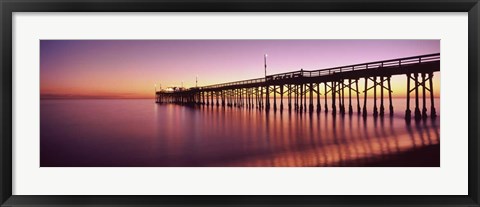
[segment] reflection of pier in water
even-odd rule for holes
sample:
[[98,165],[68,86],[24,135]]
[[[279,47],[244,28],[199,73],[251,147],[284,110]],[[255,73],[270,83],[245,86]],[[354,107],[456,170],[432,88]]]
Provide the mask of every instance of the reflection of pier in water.
[[[250,120],[255,123],[246,123],[238,128],[243,128],[260,123],[264,125],[251,130],[263,130],[252,132],[240,132],[255,134],[242,134],[243,139],[234,141],[234,146],[229,153],[222,154],[221,159],[205,165],[210,166],[257,166],[261,167],[272,166],[388,166],[406,167],[411,166],[439,166],[440,159],[439,148],[439,120],[426,119],[418,122],[407,124],[401,118],[389,117],[370,119],[364,119],[360,116],[330,116],[326,114],[308,113],[267,113],[255,110],[240,110],[223,108],[197,107],[201,114],[212,114],[222,116],[226,118],[243,116],[242,120]],[[223,127],[219,123],[213,130],[217,127]],[[307,130],[295,130],[300,128]]]
[[[284,96],[286,96],[286,109],[301,112],[315,112],[315,98],[316,100],[316,112],[322,112],[322,95],[323,97],[323,110],[327,113],[330,109],[334,116],[337,112],[337,104],[340,115],[357,113],[367,117],[367,92],[373,90],[373,116],[385,116],[385,92],[387,92],[389,106],[388,113],[393,117],[392,93],[390,81],[392,75],[407,75],[406,107],[405,118],[409,121],[411,117],[410,102],[410,94],[414,93],[414,119],[419,120],[427,118],[427,91],[429,92],[430,104],[430,117],[434,119],[437,115],[434,105],[433,84],[433,73],[440,70],[440,53],[373,62],[311,71],[303,70],[266,76],[262,78],[226,83],[175,91],[156,91],[156,103],[175,103],[179,104],[250,108],[264,109],[268,111],[272,108],[271,98],[273,98],[273,111],[284,111]],[[364,90],[360,92],[359,83],[360,78],[364,80]],[[361,92],[364,93],[362,109],[360,104]],[[351,103],[356,101],[356,111]],[[420,94],[422,98],[422,106],[420,106]],[[328,103],[329,95],[331,99],[330,107]],[[377,106],[377,96],[381,102]]]

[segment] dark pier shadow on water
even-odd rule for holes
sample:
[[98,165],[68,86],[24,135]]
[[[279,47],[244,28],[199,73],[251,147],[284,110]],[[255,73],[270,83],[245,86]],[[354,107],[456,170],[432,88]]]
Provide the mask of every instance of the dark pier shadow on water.
[[[440,167],[440,159],[439,128],[437,120],[428,120],[406,123],[403,118],[392,116],[378,117],[368,116],[364,118],[357,115],[333,116],[329,113],[319,112],[307,113],[285,110],[263,110],[229,107],[211,107],[193,105],[186,108],[201,113],[194,116],[213,117],[214,121],[209,123],[214,124],[219,132],[231,130],[225,125],[238,119],[243,121],[235,127],[241,128],[240,133],[231,132],[225,137],[219,137],[224,145],[213,144],[201,146],[196,143],[189,143],[187,148],[191,150],[193,158],[184,158],[183,163],[177,163],[169,162],[169,166],[181,166],[185,167],[202,166],[235,166],[239,167],[250,166],[262,167],[279,166],[300,166],[319,167],[323,166],[354,167]],[[219,147],[225,149],[203,150],[195,147]]]
[[[362,166],[377,167],[440,167],[440,148],[438,128],[435,120],[430,120],[430,119],[420,122],[411,122],[405,126],[408,137],[411,143],[411,147],[405,150],[401,150],[399,145],[399,136],[394,128],[394,122],[402,122],[403,120],[399,119],[383,118],[379,118],[380,123],[380,127],[375,127],[375,130],[377,130],[383,135],[378,137],[383,140],[393,139],[393,142],[385,142],[384,149],[382,147],[382,152],[378,159],[368,161],[363,163]],[[392,136],[384,136],[388,133]],[[386,121],[389,126],[386,126]]]

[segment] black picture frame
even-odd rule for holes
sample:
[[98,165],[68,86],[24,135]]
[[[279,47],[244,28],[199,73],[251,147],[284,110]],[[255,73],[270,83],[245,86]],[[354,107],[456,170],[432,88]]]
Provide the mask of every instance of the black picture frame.
[[[0,0],[1,20],[1,47],[0,56],[1,68],[0,113],[2,117],[0,129],[1,134],[0,147],[1,151],[0,156],[0,203],[4,206],[18,206],[22,205],[35,206],[48,206],[57,205],[64,206],[77,205],[114,206],[118,205],[129,206],[149,205],[154,206],[270,206],[278,205],[289,206],[369,206],[374,205],[391,206],[395,205],[430,206],[480,206],[479,197],[479,129],[478,125],[479,109],[479,54],[479,16],[480,6],[478,0],[382,0],[339,0],[335,1],[327,0],[263,0],[249,1],[231,0],[227,1],[213,0],[91,0],[82,1],[74,0],[69,1],[49,0]],[[12,195],[12,63],[12,12],[468,12],[468,153],[468,195],[460,196],[452,195],[418,196],[288,196],[186,196],[96,196],[89,195],[67,196],[58,195],[52,196]]]

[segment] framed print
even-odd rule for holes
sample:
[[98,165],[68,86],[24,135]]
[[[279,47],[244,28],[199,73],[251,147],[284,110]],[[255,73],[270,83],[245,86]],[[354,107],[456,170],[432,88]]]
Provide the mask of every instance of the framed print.
[[301,2],[285,1],[187,1],[75,1],[69,2],[31,1],[2,1],[2,52],[1,203],[6,206],[31,205],[148,205],[165,206],[234,205],[245,206],[268,205],[348,205],[421,205],[478,206],[478,9],[478,1],[414,1],[408,2],[340,1],[336,2],[316,1]]

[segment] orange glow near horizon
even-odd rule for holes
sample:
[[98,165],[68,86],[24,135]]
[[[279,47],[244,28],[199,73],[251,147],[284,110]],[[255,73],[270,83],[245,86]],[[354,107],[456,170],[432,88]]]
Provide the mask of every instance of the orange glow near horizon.
[[[306,70],[313,70],[367,62],[421,55],[440,52],[440,40],[435,40],[40,40],[40,62],[41,98],[153,98],[156,84],[157,88],[161,87],[183,86],[187,88],[195,86],[195,79],[198,75],[198,86],[202,86],[249,79],[260,78],[264,76],[264,54],[268,52],[267,67],[267,74],[272,74],[298,70],[302,68]],[[392,77],[392,88],[394,97],[404,97],[406,93],[406,75]],[[436,72],[433,81],[435,98],[440,96],[440,73]],[[358,86],[363,90],[363,79]]]

